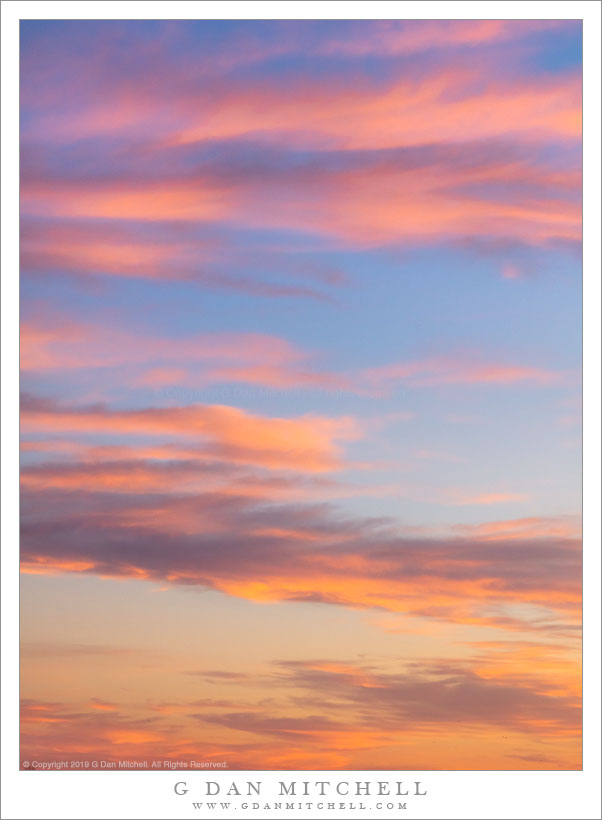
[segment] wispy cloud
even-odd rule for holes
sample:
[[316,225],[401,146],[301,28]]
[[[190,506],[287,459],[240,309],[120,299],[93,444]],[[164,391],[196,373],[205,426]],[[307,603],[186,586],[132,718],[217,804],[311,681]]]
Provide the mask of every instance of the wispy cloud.
[[292,467],[296,469],[320,472],[334,469],[341,464],[336,439],[356,438],[359,434],[358,426],[351,417],[329,418],[308,415],[296,418],[269,418],[253,415],[237,408],[219,405],[196,405],[162,408],[151,407],[138,410],[113,410],[105,405],[71,406],[33,397],[23,396],[21,404],[22,428],[27,431],[60,431],[105,432],[134,435],[169,435],[178,438],[195,438],[206,441],[214,455],[240,461],[281,468]]
[[[566,534],[542,538],[528,529],[520,539],[510,523],[508,537],[492,540],[488,531],[451,537],[410,537],[396,533],[392,520],[343,518],[325,505],[264,503],[255,491],[246,495],[244,485],[239,485],[236,493],[217,491],[189,498],[163,494],[133,495],[124,488],[117,494],[100,481],[97,493],[64,490],[26,491],[24,505],[37,511],[23,529],[23,565],[26,572],[74,571],[204,586],[232,595],[258,601],[314,601],[354,608],[376,608],[468,623],[487,622],[493,604],[509,608],[506,614],[520,619],[527,630],[531,613],[519,616],[514,609],[524,600],[569,618],[569,623],[579,618],[580,550],[579,540]],[[76,517],[71,511],[75,502],[79,511]]]

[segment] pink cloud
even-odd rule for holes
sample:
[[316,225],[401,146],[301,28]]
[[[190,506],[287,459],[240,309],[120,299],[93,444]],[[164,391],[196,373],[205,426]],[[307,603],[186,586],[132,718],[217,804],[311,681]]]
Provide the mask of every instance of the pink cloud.
[[[238,78],[209,71],[210,60],[191,60],[184,72],[179,65],[163,60],[163,75],[114,76],[101,71],[99,77],[84,77],[97,93],[79,96],[77,109],[60,110],[60,100],[38,98],[35,114],[25,133],[43,133],[48,140],[116,135],[142,138],[152,132],[160,144],[178,144],[266,132],[281,141],[295,131],[309,144],[327,140],[343,148],[379,148],[430,141],[435,132],[442,141],[470,133],[474,139],[512,133],[524,136],[580,137],[580,107],[579,78],[575,75],[525,79],[509,76],[492,57],[480,53],[477,67],[463,55],[455,55],[416,76],[415,70],[400,72],[387,86],[378,86],[357,74],[353,86],[339,78],[320,77],[319,82],[302,76],[285,83],[262,75],[261,84],[249,77]],[[315,49],[323,53],[356,52],[400,53],[443,44],[481,43],[514,38],[516,31],[502,21],[467,21],[452,27],[441,21],[415,27],[382,23],[340,43],[335,39]],[[101,67],[103,54],[96,55]],[[447,92],[465,90],[462,95]]]
[[517,279],[522,278],[522,274],[520,270],[516,265],[508,263],[502,267],[502,277],[506,279],[513,280]]
[[21,371],[65,370],[114,367],[118,365],[142,368],[141,372],[130,380],[133,384],[155,387],[177,384],[200,387],[212,383],[234,382],[265,385],[271,387],[312,387],[324,389],[354,389],[349,379],[342,375],[311,368],[316,356],[295,347],[284,339],[266,334],[240,333],[203,333],[180,338],[164,337],[99,325],[81,325],[56,317],[51,321],[38,319],[21,322]]
[[[208,384],[229,382],[265,385],[276,388],[310,388],[348,391],[377,397],[400,383],[413,387],[428,387],[477,384],[498,386],[519,384],[544,386],[562,383],[568,374],[525,365],[485,362],[475,357],[438,357],[384,365],[353,373],[338,373],[311,366],[319,355],[298,348],[282,338],[265,334],[239,333],[208,333],[176,338],[129,332],[116,327],[78,324],[58,317],[42,320],[38,317],[21,323],[21,370],[34,372],[126,366],[136,368],[136,374],[127,376],[131,384],[155,387],[177,384],[200,387]],[[409,418],[405,412],[397,418]]]
[[460,624],[537,632],[578,629],[580,621],[580,541],[566,538],[481,539],[466,535],[453,539],[397,536],[369,522],[337,520],[316,507],[279,507],[260,505],[215,493],[197,499],[197,516],[208,524],[199,532],[189,529],[186,515],[178,532],[175,528],[183,510],[177,497],[150,506],[141,499],[109,499],[106,494],[95,500],[81,493],[77,497],[89,510],[65,519],[64,506],[73,503],[73,493],[35,493],[30,499],[39,508],[38,521],[25,525],[22,572],[39,574],[78,573],[198,586],[248,600],[260,602],[316,602],[355,609],[384,611]]
[[538,517],[529,517],[511,520],[502,520],[473,525],[458,525],[453,528],[461,532],[466,532],[476,537],[492,540],[535,538],[581,538],[581,526],[579,516],[566,516]]
[[57,404],[51,401],[23,398],[21,405],[21,421],[23,431],[52,432],[108,432],[133,435],[166,434],[180,438],[199,439],[210,444],[216,454],[234,460],[277,468],[292,468],[314,472],[321,472],[341,468],[341,453],[334,440],[357,438],[360,434],[357,424],[351,417],[329,418],[307,415],[291,419],[256,416],[233,407],[201,404],[177,407],[116,411],[102,405],[82,407]]
[[510,365],[482,363],[475,359],[444,357],[397,363],[363,371],[363,377],[367,383],[382,389],[388,389],[397,382],[419,387],[453,384],[495,384],[499,385],[521,383],[528,383],[544,385],[556,383],[562,380],[563,374],[538,368],[521,365]]
[[371,22],[370,28],[363,29],[361,36],[354,36],[349,31],[343,39],[334,37],[326,43],[317,45],[316,50],[329,54],[361,55],[376,54],[400,55],[453,46],[471,46],[512,41],[531,32],[544,31],[562,26],[563,21],[547,20],[409,20],[400,21],[385,20]]
[[[164,221],[232,220],[256,228],[283,228],[308,231],[366,246],[394,241],[418,241],[429,237],[508,236],[531,243],[544,243],[552,238],[579,241],[581,234],[580,205],[573,196],[580,188],[580,170],[561,171],[537,167],[532,158],[474,158],[474,149],[442,143],[429,162],[419,158],[402,161],[391,159],[352,164],[345,162],[349,146],[338,151],[344,167],[327,169],[321,175],[310,166],[292,172],[286,168],[261,176],[247,169],[202,168],[193,175],[173,173],[159,179],[122,176],[116,179],[89,176],[84,179],[36,174],[22,178],[22,212],[28,216]],[[157,244],[142,248],[133,242],[95,248],[74,240],[66,245],[47,238],[35,248],[27,239],[23,252],[23,265],[29,268],[47,267],[153,278],[192,277],[190,261]],[[537,190],[527,197],[501,193],[508,185],[523,186],[528,184]],[[201,279],[207,256],[204,251],[195,265]],[[410,147],[434,150],[430,144],[421,145],[419,136]],[[498,194],[489,197],[478,192],[488,187]],[[392,146],[408,146],[402,134]],[[394,121],[407,122],[397,111]]]
[[[401,78],[380,91],[361,81],[352,89],[321,82],[320,87],[307,83],[292,94],[287,90],[267,85],[225,95],[215,106],[211,117],[195,123],[193,119],[173,137],[176,144],[188,143],[209,139],[222,139],[255,132],[280,132],[281,139],[287,132],[296,132],[328,138],[337,146],[349,149],[382,148],[431,141],[434,133],[441,140],[454,141],[470,133],[472,139],[482,139],[511,133],[533,138],[542,135],[579,138],[581,132],[580,81],[576,75],[552,82],[546,79],[519,82],[491,76],[485,88],[474,87],[492,67],[481,68],[480,75],[474,68],[445,66],[433,69],[418,83],[415,78]],[[462,88],[468,89],[464,96],[456,93]]]

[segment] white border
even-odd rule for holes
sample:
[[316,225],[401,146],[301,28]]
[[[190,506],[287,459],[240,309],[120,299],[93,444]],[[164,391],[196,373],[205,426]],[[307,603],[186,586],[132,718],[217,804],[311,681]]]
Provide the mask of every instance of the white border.
[[[15,0],[2,3],[2,508],[2,652],[3,668],[2,715],[3,818],[119,818],[226,817],[222,812],[195,812],[186,798],[176,798],[172,791],[176,780],[187,780],[192,789],[205,779],[228,781],[262,780],[267,794],[279,780],[396,780],[395,772],[301,772],[215,773],[209,777],[188,773],[104,772],[102,776],[83,772],[18,772],[18,602],[17,583],[18,557],[18,235],[18,70],[19,19],[494,19],[583,19],[584,49],[584,474],[584,675],[585,693],[584,771],[580,772],[401,772],[400,779],[421,781],[429,791],[427,798],[408,798],[407,812],[313,811],[294,812],[294,817],[386,817],[413,816],[428,818],[600,818],[599,778],[600,764],[600,431],[600,112],[600,4],[595,0],[584,2],[477,2],[389,2],[356,0],[325,2],[289,0],[200,2],[175,0],[60,2]],[[256,818],[281,815],[238,810],[234,814]]]

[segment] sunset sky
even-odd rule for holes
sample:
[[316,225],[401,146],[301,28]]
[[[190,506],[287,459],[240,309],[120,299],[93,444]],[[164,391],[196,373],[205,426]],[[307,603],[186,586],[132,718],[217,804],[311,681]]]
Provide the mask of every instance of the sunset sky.
[[581,767],[581,425],[581,21],[133,21],[23,21],[21,27],[21,516],[22,760],[224,761],[231,769],[576,769]]

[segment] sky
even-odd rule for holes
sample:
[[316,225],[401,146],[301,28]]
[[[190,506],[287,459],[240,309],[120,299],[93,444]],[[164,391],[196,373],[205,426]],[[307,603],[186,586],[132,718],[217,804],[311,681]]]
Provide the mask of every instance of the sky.
[[581,768],[581,21],[136,21],[21,21],[21,760],[203,762],[235,769],[438,770]]

